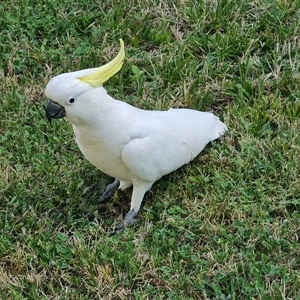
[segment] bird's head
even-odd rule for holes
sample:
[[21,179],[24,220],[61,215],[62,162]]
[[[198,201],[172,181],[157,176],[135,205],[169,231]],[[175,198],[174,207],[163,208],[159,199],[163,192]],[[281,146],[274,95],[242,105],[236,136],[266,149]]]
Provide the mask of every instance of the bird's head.
[[105,65],[98,68],[94,68],[61,74],[51,79],[47,85],[45,91],[46,95],[49,100],[45,108],[47,117],[50,122],[52,118],[58,119],[66,116],[71,123],[78,122],[82,113],[87,105],[87,103],[91,103],[91,98],[96,98],[92,96],[95,92],[97,95],[96,100],[101,97],[101,93],[106,95],[106,91],[102,88],[102,84],[115,74],[121,69],[125,55],[123,39],[120,39],[121,48],[117,56],[110,62]]

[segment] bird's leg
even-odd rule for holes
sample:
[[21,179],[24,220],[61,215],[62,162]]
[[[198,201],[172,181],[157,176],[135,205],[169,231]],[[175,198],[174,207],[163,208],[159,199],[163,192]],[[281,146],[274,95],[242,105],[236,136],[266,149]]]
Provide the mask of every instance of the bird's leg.
[[120,184],[120,181],[118,179],[114,179],[116,180],[112,183],[107,185],[106,189],[105,190],[101,196],[100,199],[100,201],[105,203],[111,199],[115,192],[118,188]]
[[125,216],[124,220],[116,229],[113,233],[114,234],[118,233],[122,233],[126,227],[127,226],[133,225],[136,221],[136,217],[140,208],[144,195],[151,187],[153,183],[154,182],[144,182],[137,184],[133,183],[133,191],[131,201],[131,207],[130,209]]

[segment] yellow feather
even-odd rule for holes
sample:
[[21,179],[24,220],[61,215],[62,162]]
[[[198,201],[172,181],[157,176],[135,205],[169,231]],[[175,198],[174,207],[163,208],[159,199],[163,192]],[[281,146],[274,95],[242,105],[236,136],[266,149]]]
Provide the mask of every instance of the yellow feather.
[[100,86],[106,81],[120,70],[123,64],[123,61],[125,56],[124,43],[122,39],[120,39],[120,42],[121,48],[117,56],[110,62],[105,65],[93,70],[91,74],[77,78],[81,81],[89,84],[94,87],[98,87]]

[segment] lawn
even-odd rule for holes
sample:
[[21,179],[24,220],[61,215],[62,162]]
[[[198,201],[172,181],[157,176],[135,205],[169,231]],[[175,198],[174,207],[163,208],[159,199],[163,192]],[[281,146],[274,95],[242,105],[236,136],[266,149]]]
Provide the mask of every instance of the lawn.
[[[300,281],[300,183],[299,172],[300,150],[300,28],[300,1],[278,0],[233,1],[139,0],[130,2],[122,0],[92,1],[51,0],[43,1],[15,0],[0,3],[0,277],[0,299],[15,300],[82,299],[299,299]],[[146,196],[139,214],[139,222],[119,235],[109,236],[115,225],[122,220],[129,208],[131,191],[118,192],[111,202],[104,204],[99,201],[101,193],[112,180],[85,160],[74,140],[70,124],[64,120],[47,121],[43,110],[47,100],[43,91],[48,81],[60,73],[103,65],[117,54],[121,37],[125,41],[126,57],[122,70],[103,85],[111,96],[144,109],[165,110],[171,107],[186,107],[214,112],[228,125],[229,131],[224,137],[208,146],[194,161],[158,181]]]

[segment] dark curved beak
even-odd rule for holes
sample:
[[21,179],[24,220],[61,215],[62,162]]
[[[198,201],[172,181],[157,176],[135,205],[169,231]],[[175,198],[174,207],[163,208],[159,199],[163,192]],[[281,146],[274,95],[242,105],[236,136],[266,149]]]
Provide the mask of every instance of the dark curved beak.
[[62,118],[66,116],[66,112],[64,108],[65,107],[63,107],[57,103],[51,100],[49,100],[45,108],[46,113],[46,117],[50,123],[52,118],[57,119],[58,119]]

